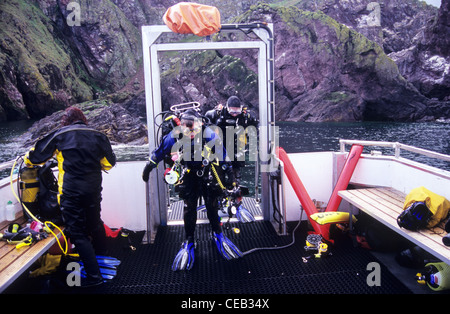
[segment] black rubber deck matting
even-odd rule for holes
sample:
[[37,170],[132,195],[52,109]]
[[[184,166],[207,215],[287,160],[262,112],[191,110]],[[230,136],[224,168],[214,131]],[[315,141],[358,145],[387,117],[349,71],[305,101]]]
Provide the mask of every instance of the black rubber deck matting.
[[[176,222],[182,225],[183,221],[184,202],[182,200],[171,203],[167,214],[169,223],[170,221],[173,224],[177,224],[173,222]],[[245,208],[257,219],[262,218],[262,213],[261,209],[257,204],[254,198],[248,197],[243,197],[242,203]],[[202,210],[198,210],[198,222],[208,222],[206,210],[204,209]],[[235,217],[233,221],[236,221]]]
[[[169,226],[160,228],[153,244],[143,244],[137,247],[136,251],[117,249],[114,255],[122,260],[117,277],[112,281],[89,293],[122,294],[304,294],[407,294],[411,292],[380,263],[379,287],[368,285],[367,278],[371,279],[372,269],[367,270],[368,264],[372,262],[379,263],[373,255],[365,249],[353,246],[351,241],[347,236],[340,237],[329,248],[330,256],[318,258],[312,257],[305,262],[302,257],[312,256],[312,252],[304,250],[307,233],[307,225],[303,222],[295,234],[296,243],[288,248],[276,250],[262,250],[251,253],[238,260],[226,261],[218,253],[214,243],[210,238],[210,224],[197,224],[198,241],[194,267],[191,271],[172,272],[171,265],[183,239],[184,226]],[[270,223],[265,221],[258,221],[247,224],[236,223],[231,225],[240,228],[239,234],[226,230],[227,236],[243,251],[261,247],[283,246],[292,242],[292,236],[278,236]],[[47,287],[49,293],[72,293],[73,289],[66,289]],[[289,228],[296,227],[289,224]]]

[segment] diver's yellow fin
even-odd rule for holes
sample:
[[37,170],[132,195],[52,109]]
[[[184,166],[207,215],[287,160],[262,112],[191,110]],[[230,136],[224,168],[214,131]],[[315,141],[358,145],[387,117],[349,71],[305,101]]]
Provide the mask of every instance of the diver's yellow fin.
[[[310,215],[311,219],[321,225],[327,224],[340,223],[344,223],[349,222],[349,215],[351,215],[347,212],[321,212]],[[357,221],[356,217],[352,214],[352,221],[355,222]]]

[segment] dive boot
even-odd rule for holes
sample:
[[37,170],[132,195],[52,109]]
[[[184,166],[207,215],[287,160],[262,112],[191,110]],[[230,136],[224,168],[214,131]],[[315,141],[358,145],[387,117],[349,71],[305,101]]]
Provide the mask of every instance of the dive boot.
[[242,204],[238,206],[236,213],[236,217],[240,222],[245,223],[254,222],[255,220],[254,216],[244,207],[243,208]]
[[173,271],[184,270],[189,270],[193,267],[194,261],[194,251],[196,246],[195,242],[191,239],[188,239],[183,242],[180,249],[175,258],[172,265],[172,269]]
[[213,237],[214,239],[219,252],[226,260],[230,260],[239,258],[243,256],[243,253],[232,243],[230,239],[229,239],[222,233],[217,233],[213,232]]

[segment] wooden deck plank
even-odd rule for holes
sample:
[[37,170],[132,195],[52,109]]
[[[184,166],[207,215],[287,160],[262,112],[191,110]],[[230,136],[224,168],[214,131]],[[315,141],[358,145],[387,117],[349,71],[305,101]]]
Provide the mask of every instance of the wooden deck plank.
[[375,188],[374,190],[381,195],[386,195],[390,197],[395,200],[401,205],[403,204],[406,196],[405,194],[397,190],[390,188]]
[[425,229],[418,231],[412,231],[399,227],[397,221],[397,217],[403,210],[403,206],[405,195],[398,191],[388,188],[369,188],[367,189],[360,189],[339,191],[339,196],[376,219],[391,229],[400,234],[417,245],[423,248],[443,261],[450,264],[450,247],[445,246],[442,242],[442,237],[447,234],[442,228],[443,223],[431,229]]
[[[24,272],[42,255],[56,242],[56,238],[49,233],[48,237],[37,242],[33,243],[29,246],[25,246],[18,249],[15,245],[8,244],[3,240],[0,247],[0,293],[2,292],[15,280]],[[54,231],[58,238],[61,234],[58,230],[54,230]]]

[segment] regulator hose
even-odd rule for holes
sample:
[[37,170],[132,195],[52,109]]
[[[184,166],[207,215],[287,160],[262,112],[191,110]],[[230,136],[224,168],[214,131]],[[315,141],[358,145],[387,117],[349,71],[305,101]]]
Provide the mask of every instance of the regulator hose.
[[283,246],[272,247],[268,247],[254,248],[247,251],[243,252],[243,256],[247,255],[256,251],[263,250],[273,250],[284,249],[289,247],[295,244],[295,233],[301,223],[303,214],[303,208],[301,205],[301,210],[300,217],[299,221],[295,227],[292,232],[292,239],[291,243],[288,244]]

